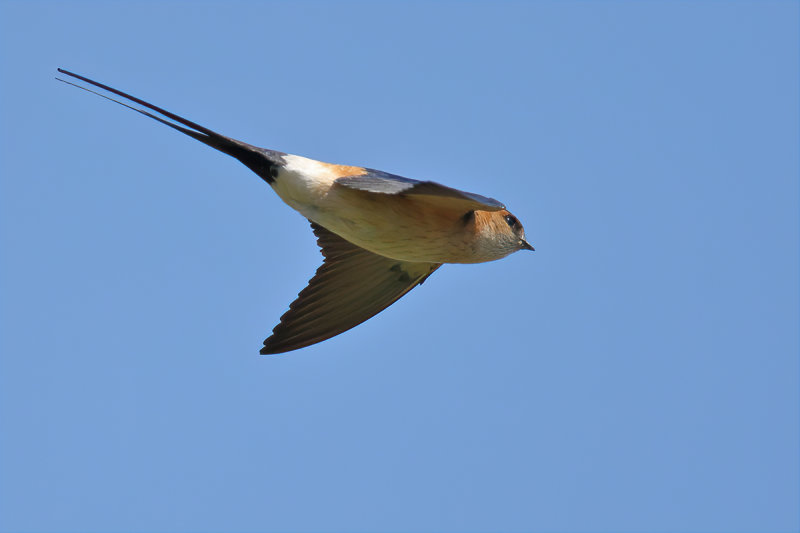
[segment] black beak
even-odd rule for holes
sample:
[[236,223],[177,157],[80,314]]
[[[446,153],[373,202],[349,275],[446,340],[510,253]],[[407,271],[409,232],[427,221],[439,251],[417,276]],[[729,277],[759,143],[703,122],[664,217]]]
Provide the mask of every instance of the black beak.
[[523,239],[521,242],[521,249],[533,251],[536,249],[525,240]]

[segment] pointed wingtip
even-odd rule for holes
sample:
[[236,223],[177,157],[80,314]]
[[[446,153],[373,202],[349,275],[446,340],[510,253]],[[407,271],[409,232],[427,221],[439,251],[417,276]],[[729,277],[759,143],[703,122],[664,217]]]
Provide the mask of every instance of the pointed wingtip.
[[261,349],[259,353],[261,354],[259,355],[275,355],[283,352],[283,350],[276,350],[268,345],[265,340],[265,345]]
[[262,355],[278,355],[305,347],[309,344],[295,345],[286,345],[285,343],[275,342],[272,335],[264,341],[264,345],[259,352]]

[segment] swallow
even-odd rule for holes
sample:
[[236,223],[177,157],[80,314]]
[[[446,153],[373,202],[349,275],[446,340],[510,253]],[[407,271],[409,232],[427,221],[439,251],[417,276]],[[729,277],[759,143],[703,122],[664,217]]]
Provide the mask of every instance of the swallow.
[[267,183],[283,201],[309,220],[324,259],[313,277],[284,314],[265,342],[260,354],[277,354],[313,345],[355,327],[388,307],[424,281],[444,263],[479,263],[497,260],[519,250],[535,250],[526,240],[523,225],[498,200],[427,181],[415,180],[368,168],[328,163],[251,145],[218,133],[131,95],[75,73],[59,68],[57,72],[119,97],[122,101],[70,81],[57,79],[131,109],[237,159]]

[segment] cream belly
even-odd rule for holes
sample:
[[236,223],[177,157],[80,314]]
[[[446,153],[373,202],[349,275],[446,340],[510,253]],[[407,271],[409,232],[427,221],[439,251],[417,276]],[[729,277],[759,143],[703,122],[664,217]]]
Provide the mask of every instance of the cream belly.
[[436,263],[449,262],[476,262],[468,242],[470,235],[464,231],[464,224],[457,212],[437,210],[428,203],[401,195],[384,194],[353,190],[333,183],[340,177],[357,173],[361,168],[332,165],[292,155],[285,157],[287,164],[281,169],[272,186],[283,201],[306,217],[358,246],[384,256],[407,261]]
[[335,183],[339,177],[362,175],[364,168],[330,164],[294,155],[285,155],[286,164],[280,169],[272,186],[283,201],[306,217],[356,245],[380,255],[403,261],[437,263],[478,263],[500,259],[512,251],[495,245],[492,234],[476,230],[475,219],[465,219],[463,211],[444,208],[436,198],[398,194],[386,194],[357,190]]

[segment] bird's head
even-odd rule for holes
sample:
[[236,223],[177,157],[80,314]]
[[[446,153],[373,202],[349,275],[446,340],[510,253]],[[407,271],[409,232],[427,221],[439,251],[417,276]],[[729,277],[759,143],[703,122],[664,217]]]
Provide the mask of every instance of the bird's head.
[[492,260],[499,259],[520,250],[534,250],[534,247],[527,242],[523,226],[515,216],[505,209],[494,211],[475,211],[474,216],[476,236],[476,251],[486,260]]

